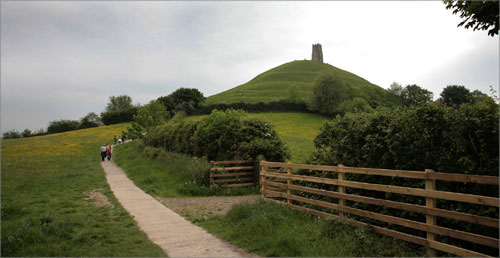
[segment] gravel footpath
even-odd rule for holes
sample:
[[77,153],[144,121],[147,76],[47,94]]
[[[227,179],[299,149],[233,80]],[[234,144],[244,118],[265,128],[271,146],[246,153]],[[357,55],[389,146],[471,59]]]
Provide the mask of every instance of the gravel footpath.
[[210,234],[203,229],[193,224],[141,190],[128,178],[122,169],[117,166],[111,161],[100,162],[103,169],[106,174],[106,178],[114,195],[127,212],[134,217],[140,229],[145,232],[149,239],[163,249],[168,256],[173,257],[244,257],[255,256],[243,252],[239,249],[225,242]]

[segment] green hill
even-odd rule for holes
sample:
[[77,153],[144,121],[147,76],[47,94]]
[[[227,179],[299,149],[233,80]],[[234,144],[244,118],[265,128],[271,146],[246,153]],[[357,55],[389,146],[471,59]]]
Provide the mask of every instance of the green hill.
[[277,101],[289,98],[290,94],[295,90],[300,99],[307,102],[313,93],[313,84],[319,74],[330,71],[335,73],[352,87],[354,96],[363,98],[373,105],[377,105],[381,103],[386,99],[387,91],[354,74],[324,63],[302,60],[304,61],[293,61],[276,67],[258,75],[249,82],[207,98],[207,104],[226,104],[238,102],[252,103]]

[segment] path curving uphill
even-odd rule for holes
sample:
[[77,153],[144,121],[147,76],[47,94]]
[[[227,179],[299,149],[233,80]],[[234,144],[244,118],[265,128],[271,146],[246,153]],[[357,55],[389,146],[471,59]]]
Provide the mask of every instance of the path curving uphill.
[[169,257],[243,257],[236,249],[210,234],[203,229],[193,224],[163,205],[155,199],[138,188],[126,175],[124,171],[111,161],[105,161],[100,163],[106,174],[107,181],[113,193],[117,199],[129,214],[133,216],[141,230],[143,230],[151,241],[161,247]]

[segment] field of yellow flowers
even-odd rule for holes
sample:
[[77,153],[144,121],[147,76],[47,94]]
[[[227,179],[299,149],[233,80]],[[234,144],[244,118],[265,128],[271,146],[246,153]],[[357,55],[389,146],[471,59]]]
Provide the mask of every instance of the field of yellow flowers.
[[1,256],[166,256],[159,247],[151,243],[138,227],[134,221],[119,204],[110,191],[100,164],[99,147],[104,143],[111,144],[114,136],[120,136],[129,124],[119,124],[29,138],[2,140],[1,145],[1,226]]

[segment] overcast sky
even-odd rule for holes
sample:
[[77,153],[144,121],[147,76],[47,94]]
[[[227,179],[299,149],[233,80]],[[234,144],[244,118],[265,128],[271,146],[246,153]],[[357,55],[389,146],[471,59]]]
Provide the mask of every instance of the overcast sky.
[[104,110],[110,96],[127,94],[132,97],[134,103],[144,104],[158,97],[167,95],[179,87],[198,88],[206,97],[245,83],[260,73],[287,62],[311,58],[312,43],[321,43],[325,62],[358,75],[386,89],[394,80],[402,85],[417,84],[433,92],[436,99],[444,87],[455,84],[489,93],[489,84],[499,90],[499,37],[489,37],[486,31],[473,31],[456,26],[461,20],[440,1],[424,2],[232,2],[100,2],[96,1],[54,2],[11,2],[1,1],[1,131],[47,128],[49,121],[63,119],[78,119],[90,112],[100,113]]

